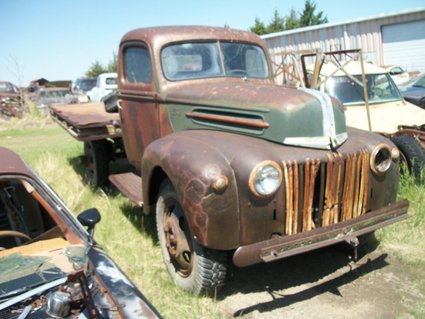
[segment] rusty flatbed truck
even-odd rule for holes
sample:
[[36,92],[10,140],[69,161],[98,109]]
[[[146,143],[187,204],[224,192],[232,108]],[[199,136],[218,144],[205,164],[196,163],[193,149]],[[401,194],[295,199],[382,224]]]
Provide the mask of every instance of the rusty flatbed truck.
[[[263,41],[251,33],[224,28],[178,26],[137,29],[126,34],[121,40],[118,56],[118,106],[121,137],[93,140],[92,144],[107,143],[110,150],[124,148],[127,159],[134,168],[133,172],[111,175],[109,180],[132,200],[143,207],[144,214],[155,213],[160,247],[169,273],[181,288],[197,294],[223,284],[225,280],[227,256],[231,254],[234,265],[241,267],[271,261],[341,242],[357,245],[361,236],[407,217],[408,201],[396,201],[399,151],[391,141],[377,134],[346,127],[343,110],[337,100],[315,90],[283,88],[274,84],[270,57]],[[92,156],[99,162],[104,154],[97,146],[92,148]]]

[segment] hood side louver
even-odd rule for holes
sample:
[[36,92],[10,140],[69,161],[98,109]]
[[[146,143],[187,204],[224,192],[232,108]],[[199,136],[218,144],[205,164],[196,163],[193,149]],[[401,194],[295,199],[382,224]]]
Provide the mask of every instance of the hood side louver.
[[196,124],[213,128],[222,129],[238,132],[243,132],[250,134],[261,135],[270,125],[265,121],[263,117],[257,114],[253,114],[248,112],[243,112],[221,111],[198,108],[186,113],[186,117],[190,118]]

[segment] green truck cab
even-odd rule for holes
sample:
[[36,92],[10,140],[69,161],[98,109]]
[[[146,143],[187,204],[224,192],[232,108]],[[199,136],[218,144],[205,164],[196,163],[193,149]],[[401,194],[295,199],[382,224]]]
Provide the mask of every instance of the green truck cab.
[[356,246],[360,236],[407,217],[407,200],[396,201],[397,185],[399,173],[399,151],[391,141],[382,136],[346,126],[343,108],[337,100],[315,90],[287,88],[274,84],[272,65],[265,42],[252,33],[223,28],[178,26],[135,29],[123,36],[118,53],[118,83],[117,100],[120,136],[105,140],[91,141],[91,163],[98,161],[101,153],[94,151],[96,143],[109,144],[102,149],[124,148],[127,160],[134,167],[132,172],[109,176],[110,181],[136,203],[143,206],[144,213],[156,215],[159,242],[167,269],[179,286],[196,294],[224,284],[229,256],[234,264],[239,267],[275,260],[344,241]]

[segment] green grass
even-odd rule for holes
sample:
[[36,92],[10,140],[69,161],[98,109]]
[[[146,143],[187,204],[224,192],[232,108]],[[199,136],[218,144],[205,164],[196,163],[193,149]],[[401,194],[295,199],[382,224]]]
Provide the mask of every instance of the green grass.
[[[151,218],[145,216],[124,197],[112,189],[94,190],[85,184],[83,178],[78,158],[83,152],[83,144],[75,140],[62,129],[47,119],[0,121],[0,146],[5,146],[17,152],[59,195],[75,214],[91,207],[97,207],[101,213],[102,219],[95,232],[95,238],[165,318],[224,318],[229,316],[220,312],[218,302],[209,297],[194,297],[176,287],[166,272],[156,238],[155,225]],[[415,185],[411,177],[401,178],[399,196],[410,200],[410,212],[411,218],[378,231],[377,235],[381,242],[381,247],[400,258],[406,264],[425,268],[424,254],[425,248],[425,185]],[[411,314],[415,317],[425,316],[425,306],[419,305],[416,309],[412,309]],[[425,278],[418,278],[421,292],[425,295]]]
[[406,176],[402,176],[399,187],[399,192],[398,197],[409,199],[409,212],[410,218],[404,221],[382,229],[379,233],[381,237],[381,243],[389,248],[394,248],[407,260],[412,262],[423,261],[423,252],[425,252],[425,184],[415,184],[414,178],[409,175]]
[[[410,218],[401,222],[388,226],[377,231],[377,237],[380,241],[381,248],[387,252],[396,256],[405,264],[409,267],[419,269],[425,269],[425,184],[416,184],[413,176],[409,175],[401,176],[399,187],[398,197],[409,199],[409,212]],[[415,308],[410,310],[407,317],[420,318],[425,318],[425,303],[420,303],[415,306]],[[416,278],[416,285],[422,295],[425,295],[425,279],[423,276]]]

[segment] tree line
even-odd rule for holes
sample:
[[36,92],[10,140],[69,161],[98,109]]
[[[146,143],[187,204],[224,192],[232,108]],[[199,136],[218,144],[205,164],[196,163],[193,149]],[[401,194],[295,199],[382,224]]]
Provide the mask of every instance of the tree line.
[[255,19],[254,26],[250,27],[250,31],[259,35],[277,32],[315,25],[326,23],[328,22],[327,16],[325,15],[323,11],[316,13],[316,3],[310,0],[306,0],[304,7],[301,13],[297,13],[295,9],[291,8],[291,9],[287,15],[282,17],[276,9],[272,18],[267,25],[257,17]]
[[88,70],[86,71],[85,76],[94,78],[103,73],[117,72],[117,54],[113,52],[113,57],[106,66],[102,65],[98,60],[92,63]]

